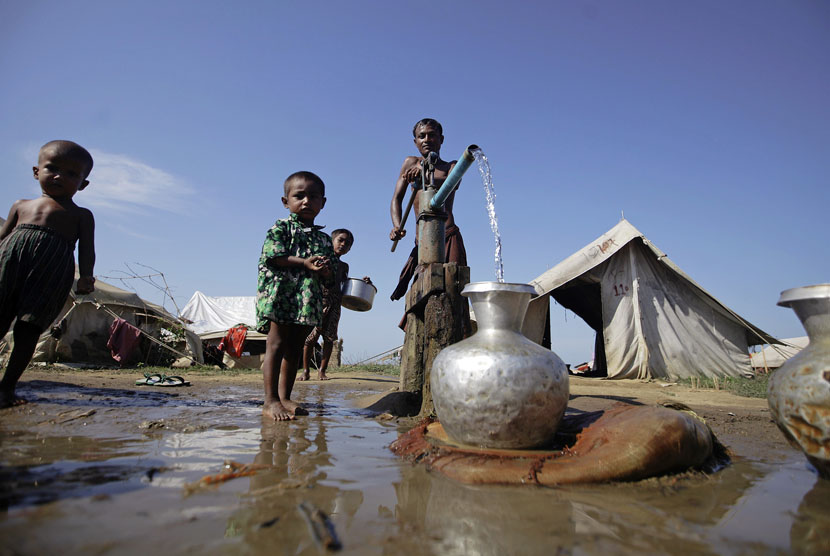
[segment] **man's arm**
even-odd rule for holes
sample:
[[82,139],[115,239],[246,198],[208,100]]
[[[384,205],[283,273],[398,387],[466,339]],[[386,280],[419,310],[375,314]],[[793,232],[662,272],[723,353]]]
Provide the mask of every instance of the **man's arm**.
[[90,293],[94,290],[94,281],[93,272],[95,260],[94,233],[95,222],[92,213],[86,209],[81,209],[81,214],[78,247],[78,254],[79,276],[76,292],[81,294]]
[[395,185],[392,201],[390,207],[390,211],[393,227],[390,233],[390,240],[402,239],[406,234],[406,231],[400,229],[402,217],[402,205],[409,183],[412,183],[417,175],[419,158],[410,156],[405,159]]
[[0,229],[0,240],[1,240],[8,236],[17,224],[18,216],[18,208],[21,201],[19,200],[14,203],[11,208],[8,217],[5,222]]

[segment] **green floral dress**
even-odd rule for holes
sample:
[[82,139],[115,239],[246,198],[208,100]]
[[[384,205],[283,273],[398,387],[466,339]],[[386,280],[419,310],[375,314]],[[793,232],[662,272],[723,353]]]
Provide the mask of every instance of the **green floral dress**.
[[274,258],[289,256],[307,258],[316,255],[328,257],[332,263],[334,274],[336,274],[337,259],[334,254],[331,238],[321,230],[322,226],[305,226],[294,213],[287,218],[279,220],[267,232],[258,266],[258,280],[256,305],[257,321],[256,330],[266,335],[270,328],[270,322],[284,324],[317,325],[322,320],[323,306],[322,285],[318,276],[303,267],[279,267],[274,264]]

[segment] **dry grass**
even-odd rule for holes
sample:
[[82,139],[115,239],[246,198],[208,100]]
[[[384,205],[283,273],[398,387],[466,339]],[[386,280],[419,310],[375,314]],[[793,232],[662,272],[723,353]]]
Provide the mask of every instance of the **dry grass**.
[[679,384],[698,390],[705,389],[720,390],[724,390],[739,396],[745,397],[766,399],[767,395],[767,386],[770,374],[762,374],[753,378],[731,377],[714,378],[698,377],[678,380]]

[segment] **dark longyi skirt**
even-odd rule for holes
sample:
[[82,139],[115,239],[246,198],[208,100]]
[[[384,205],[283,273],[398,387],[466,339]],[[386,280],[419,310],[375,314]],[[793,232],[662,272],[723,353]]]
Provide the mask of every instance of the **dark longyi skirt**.
[[35,325],[42,331],[47,329],[58,315],[65,303],[73,282],[75,270],[74,247],[67,239],[54,230],[42,226],[22,224],[15,227],[10,235],[0,243],[0,319],[9,321],[13,318]]

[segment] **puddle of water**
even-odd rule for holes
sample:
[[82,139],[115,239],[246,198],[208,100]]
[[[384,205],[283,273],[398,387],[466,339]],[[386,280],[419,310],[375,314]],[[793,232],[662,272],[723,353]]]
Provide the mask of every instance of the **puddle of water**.
[[[399,432],[393,422],[378,421],[348,404],[355,392],[332,384],[303,386],[302,399],[311,409],[311,415],[290,423],[260,424],[260,408],[250,403],[225,404],[209,409],[184,399],[171,419],[188,423],[195,414],[216,423],[214,428],[191,432],[141,431],[115,438],[102,437],[100,426],[89,437],[45,438],[33,433],[0,429],[2,478],[7,510],[0,514],[0,534],[18,553],[115,554],[142,552],[221,554],[316,554],[320,552],[297,505],[310,501],[329,515],[346,554],[584,554],[634,552],[677,554],[815,553],[828,549],[826,532],[830,529],[830,481],[820,481],[795,451],[782,464],[736,459],[733,465],[705,479],[546,489],[530,487],[466,486],[397,459],[387,448]],[[209,487],[185,489],[206,475],[220,473],[225,460],[267,466],[256,474]],[[240,400],[253,392],[240,392]]]

